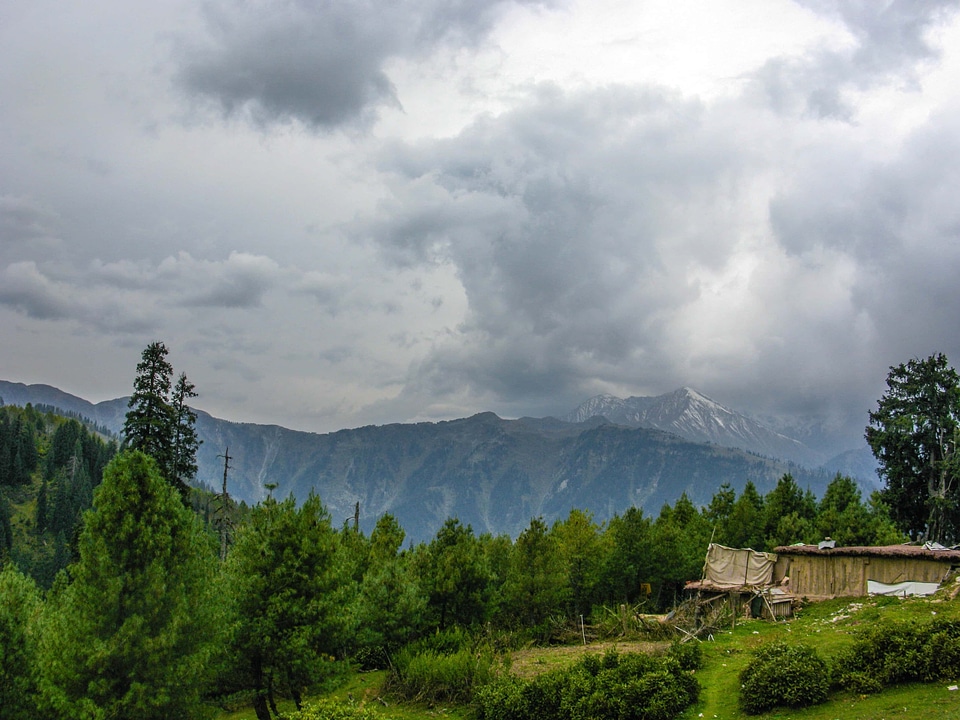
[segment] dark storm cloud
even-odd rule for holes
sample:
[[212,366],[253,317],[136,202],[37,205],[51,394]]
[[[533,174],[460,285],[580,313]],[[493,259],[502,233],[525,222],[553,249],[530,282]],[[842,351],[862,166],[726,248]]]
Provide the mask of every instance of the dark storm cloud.
[[396,144],[386,152],[382,164],[405,181],[403,194],[382,209],[383,221],[366,229],[397,263],[452,263],[466,291],[470,308],[459,344],[447,345],[419,366],[419,381],[440,390],[468,384],[503,399],[528,400],[548,392],[580,394],[586,382],[599,375],[624,379],[661,370],[669,363],[658,345],[671,311],[696,298],[698,289],[687,281],[688,253],[707,265],[721,262],[734,238],[714,224],[717,206],[725,204],[721,180],[734,181],[739,166],[751,155],[732,138],[723,139],[705,122],[702,105],[661,90],[618,87],[569,93],[542,86],[526,106],[499,117],[480,120],[453,139],[408,146]]
[[260,306],[264,294],[280,281],[280,267],[269,258],[241,253],[232,253],[225,263],[200,262],[182,253],[174,265],[168,261],[160,267],[165,274],[192,279],[191,290],[182,304],[189,307],[251,308]]
[[71,302],[67,293],[39,272],[34,262],[22,262],[9,265],[0,274],[0,303],[29,317],[44,320],[68,318],[71,314]]
[[378,108],[401,103],[383,65],[391,58],[427,56],[445,42],[471,45],[478,42],[490,31],[496,18],[512,0],[462,0],[453,3],[440,0],[405,0],[387,3],[364,0],[346,3],[327,0],[312,2],[289,0],[281,3],[221,2],[208,5],[209,42],[203,45],[193,44],[183,50],[177,83],[190,94],[214,101],[226,116],[245,114],[259,126],[296,120],[317,131],[373,118]]
[[479,120],[452,139],[387,146],[380,168],[394,175],[395,199],[382,207],[379,221],[357,230],[375,238],[387,258],[400,265],[451,265],[465,288],[469,309],[455,336],[439,345],[411,371],[406,397],[455,397],[464,393],[523,413],[567,397],[571,406],[604,385],[660,393],[690,383],[746,409],[830,418],[838,437],[856,444],[889,365],[942,349],[960,355],[952,280],[958,272],[957,212],[956,112],[933,119],[901,147],[897,157],[883,161],[855,126],[822,122],[847,111],[841,90],[911,77],[917,63],[936,56],[924,38],[941,12],[930,4],[910,10],[894,3],[878,16],[870,4],[843,14],[860,43],[848,56],[821,54],[783,64],[799,70],[789,91],[811,103],[811,79],[825,80],[823,106],[788,120],[755,104],[754,86],[744,96],[708,105],[657,88],[617,87],[567,92],[543,85],[512,111]]
[[142,332],[154,326],[156,319],[149,310],[140,310],[136,302],[129,302],[130,298],[122,298],[102,293],[48,276],[32,261],[11,264],[0,272],[0,304],[26,317],[46,321],[73,321],[81,325],[106,333],[119,333]]
[[837,19],[851,34],[854,44],[852,48],[837,50],[820,48],[801,58],[777,58],[769,60],[756,74],[758,89],[776,110],[788,113],[807,113],[817,117],[849,120],[855,110],[843,93],[848,90],[864,90],[874,86],[891,82],[907,87],[915,86],[917,65],[937,59],[940,51],[928,40],[929,32],[960,6],[960,0],[896,0],[892,2],[875,2],[860,0],[798,0],[802,4],[823,15]]
[[55,237],[54,227],[57,221],[57,214],[29,197],[8,195],[1,195],[0,200],[0,241],[5,245]]
[[772,202],[771,217],[780,242],[793,254],[801,258],[825,247],[840,250],[860,268],[851,290],[853,303],[877,328],[885,363],[892,365],[897,357],[941,349],[960,355],[960,327],[956,304],[956,279],[960,274],[960,208],[955,201],[960,194],[960,171],[956,162],[960,149],[956,128],[960,126],[960,106],[939,112],[906,140],[897,156],[884,161],[862,157],[842,147],[826,148],[795,176],[792,186]]

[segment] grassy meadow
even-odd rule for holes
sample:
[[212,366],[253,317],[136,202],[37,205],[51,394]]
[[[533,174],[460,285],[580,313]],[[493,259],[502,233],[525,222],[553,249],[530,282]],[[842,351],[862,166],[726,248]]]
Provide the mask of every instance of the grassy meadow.
[[[948,689],[960,681],[909,684],[887,688],[876,694],[862,695],[846,692],[831,692],[827,703],[804,709],[780,708],[760,715],[748,716],[738,707],[739,675],[751,657],[751,650],[778,639],[788,644],[801,643],[813,646],[828,663],[853,643],[856,629],[883,619],[927,621],[937,617],[960,619],[960,600],[955,597],[960,585],[953,581],[932,598],[850,598],[807,604],[790,621],[739,620],[734,628],[722,629],[701,641],[704,659],[703,668],[695,673],[702,686],[701,699],[680,717],[686,719],[728,720],[788,718],[798,720],[926,720],[932,718],[960,718],[960,690]],[[330,695],[347,704],[361,704],[386,720],[425,720],[433,718],[471,719],[476,712],[469,706],[419,705],[395,701],[386,689],[387,671],[353,673]],[[549,670],[570,666],[586,653],[601,654],[613,649],[620,653],[661,651],[667,643],[633,638],[625,641],[554,647],[529,647],[512,652],[507,664],[508,672],[527,678]],[[256,720],[252,708],[220,713],[217,720]],[[281,704],[280,710],[293,711],[292,704]]]

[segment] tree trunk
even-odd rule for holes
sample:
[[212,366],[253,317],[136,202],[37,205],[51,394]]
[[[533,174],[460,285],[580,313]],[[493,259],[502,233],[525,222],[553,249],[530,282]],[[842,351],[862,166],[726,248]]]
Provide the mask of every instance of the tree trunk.
[[268,686],[268,693],[267,695],[269,703],[270,709],[272,710],[273,714],[279,716],[279,713],[276,704],[274,695],[272,681]]
[[267,703],[265,695],[259,691],[254,696],[254,701],[253,703],[256,716],[258,720],[271,720],[271,715]]

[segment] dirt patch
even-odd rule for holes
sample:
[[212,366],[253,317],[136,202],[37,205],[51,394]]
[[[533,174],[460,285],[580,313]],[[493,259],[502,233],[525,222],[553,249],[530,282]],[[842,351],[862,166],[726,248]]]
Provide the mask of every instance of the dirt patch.
[[666,641],[609,641],[593,643],[587,645],[538,648],[528,648],[511,653],[511,673],[522,678],[530,678],[556,668],[568,667],[576,663],[579,659],[588,654],[601,655],[609,651],[615,651],[622,654],[629,653],[638,653],[651,654],[664,651],[671,644]]

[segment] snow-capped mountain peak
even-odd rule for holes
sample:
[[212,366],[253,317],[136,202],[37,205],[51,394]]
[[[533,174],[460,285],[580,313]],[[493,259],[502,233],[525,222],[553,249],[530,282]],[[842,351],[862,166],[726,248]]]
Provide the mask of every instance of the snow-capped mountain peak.
[[726,407],[690,387],[683,387],[670,393],[653,397],[631,397],[624,399],[609,395],[599,395],[587,400],[564,419],[573,422],[582,422],[592,417],[601,416],[615,424],[663,430],[697,442],[708,442],[727,447],[736,447],[772,457],[777,457],[808,465],[817,465],[826,459],[816,451],[793,439],[779,433],[759,422]]

